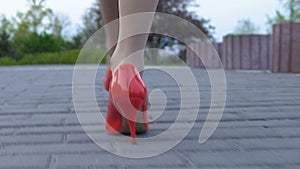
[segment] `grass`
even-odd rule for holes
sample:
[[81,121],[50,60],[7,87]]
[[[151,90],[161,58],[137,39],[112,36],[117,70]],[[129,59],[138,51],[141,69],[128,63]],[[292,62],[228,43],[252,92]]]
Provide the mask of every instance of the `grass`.
[[7,66],[16,65],[17,63],[17,61],[9,57],[4,57],[0,58],[0,66],[3,65],[3,66]]
[[[93,51],[95,52],[87,51],[89,52],[78,50],[71,50],[69,51],[53,53],[48,53],[30,54],[26,55],[19,60],[16,60],[12,58],[8,57],[4,57],[0,58],[0,66],[24,65],[41,65],[62,64],[67,64],[72,65],[76,64],[77,60],[78,60],[80,64],[94,64],[99,63],[101,55],[102,56],[104,56],[105,52],[106,51]],[[106,57],[104,57],[101,61],[102,64],[106,63]],[[78,59],[79,53],[81,57]]]
[[[86,50],[82,49],[84,50],[72,50],[61,52],[52,53],[48,53],[30,54],[26,55],[19,60],[16,60],[10,57],[1,57],[0,60],[0,66],[4,66],[25,65],[57,65],[61,64],[68,65],[75,65],[76,63],[81,64],[99,64],[100,59],[101,61],[100,65],[101,64],[105,64],[106,62],[105,51],[97,50]],[[159,65],[170,66],[185,66],[185,63],[180,58],[173,56],[168,56],[164,57],[158,57],[156,61],[152,59],[145,59],[145,65],[152,65],[150,66],[156,65],[161,66]]]

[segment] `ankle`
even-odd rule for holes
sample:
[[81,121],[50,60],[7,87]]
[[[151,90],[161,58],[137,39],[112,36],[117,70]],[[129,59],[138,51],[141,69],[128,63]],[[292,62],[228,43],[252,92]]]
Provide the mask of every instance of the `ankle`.
[[112,57],[110,61],[110,65],[113,71],[113,72],[121,65],[126,64],[130,64],[135,66],[139,72],[143,71],[144,69],[144,51],[142,51],[134,52],[130,54],[130,52],[121,52],[117,50],[116,50]]

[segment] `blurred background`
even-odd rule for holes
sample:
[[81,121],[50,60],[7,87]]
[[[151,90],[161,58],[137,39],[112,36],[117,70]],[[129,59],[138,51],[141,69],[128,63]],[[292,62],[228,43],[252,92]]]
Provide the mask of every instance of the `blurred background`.
[[[100,12],[100,0],[92,0],[78,1],[66,0],[62,1],[58,0],[32,0],[20,1],[16,0],[4,1],[2,0],[0,14],[0,65],[20,65],[43,64],[75,64],[78,55],[82,46],[92,34],[104,25]],[[268,34],[272,34],[272,25],[276,23],[287,22],[300,22],[300,0],[228,0],[224,1],[216,0],[161,0],[158,7],[157,11],[172,14],[185,19],[194,24],[204,32],[212,42],[221,42],[226,35]],[[174,39],[158,35],[152,34],[149,38],[148,47],[157,48],[168,50],[173,54],[179,56],[182,60],[186,60],[185,49],[184,45]],[[192,41],[192,37],[188,37]],[[101,63],[105,63],[104,59]],[[164,29],[162,24],[161,29]]]

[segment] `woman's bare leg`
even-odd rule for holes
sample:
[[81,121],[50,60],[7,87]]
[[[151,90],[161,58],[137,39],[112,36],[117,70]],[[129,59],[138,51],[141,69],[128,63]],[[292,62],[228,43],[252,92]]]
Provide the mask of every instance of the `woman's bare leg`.
[[[139,71],[142,71],[144,67],[144,49],[146,45],[148,37],[148,32],[150,31],[155,11],[159,0],[119,0],[119,18],[120,16],[119,25],[119,35],[118,44],[114,53],[111,59],[111,64],[113,71],[117,68],[119,64],[128,63],[135,65]],[[151,16],[149,13],[144,17],[125,17],[137,13],[144,13],[146,12],[154,12]],[[138,33],[136,32],[146,32],[146,34],[135,35]]]
[[101,14],[104,20],[104,23],[107,24],[113,21],[116,21],[112,23],[114,24],[108,24],[110,25],[109,27],[105,27],[106,39],[106,45],[109,51],[108,52],[108,56],[107,61],[108,65],[110,63],[110,59],[113,54],[118,40],[119,32],[119,21],[117,20],[119,17],[119,11],[118,4],[118,0],[100,0],[100,2]]

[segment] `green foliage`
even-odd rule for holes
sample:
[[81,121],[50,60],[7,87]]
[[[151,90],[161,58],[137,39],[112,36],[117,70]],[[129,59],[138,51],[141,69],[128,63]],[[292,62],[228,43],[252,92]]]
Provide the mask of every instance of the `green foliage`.
[[28,10],[24,13],[19,12],[18,16],[17,14],[19,20],[19,24],[26,23],[28,26],[29,31],[32,32],[36,33],[46,31],[49,27],[49,22],[53,12],[51,9],[46,7],[45,4],[46,0],[27,0],[27,1],[29,5],[30,6]]
[[[68,24],[68,18],[61,15],[54,14],[52,10],[46,6],[46,0],[27,0],[29,8],[24,12],[17,12],[16,16],[10,20],[4,17],[0,17],[0,57],[8,56],[12,58],[8,60],[7,57],[3,58],[2,63],[17,64],[74,64],[78,54],[71,53],[77,51],[75,49],[79,49],[90,36],[104,24],[99,5],[100,0],[97,0],[93,6],[87,10],[83,18],[83,26],[71,40],[66,40],[62,35],[63,30]],[[211,32],[214,28],[209,25],[209,21],[196,15],[196,13],[187,10],[195,6],[195,0],[167,0],[165,1],[160,1],[158,7],[158,11],[171,14],[176,15],[191,22],[199,28],[212,39]],[[81,60],[83,63],[95,63],[99,58],[98,51],[88,52],[84,51],[84,54],[91,56]],[[160,35],[150,35],[150,39],[158,39],[150,42],[155,47],[161,47],[164,36]],[[167,45],[181,44],[181,43],[172,39],[172,41]],[[184,37],[193,41],[193,37],[191,35]],[[159,25],[160,29],[166,29],[163,25]]]
[[52,14],[52,10],[49,9],[45,7],[45,0],[27,0],[28,4],[29,4],[29,8],[26,12],[22,13],[23,12],[17,12],[17,16],[13,18],[15,29],[13,33],[14,33],[13,43],[15,48],[17,49],[16,54],[17,54],[16,58],[20,58],[20,55],[22,55],[22,50],[18,49],[21,47],[22,49],[25,45],[24,43],[27,41],[30,36],[33,37],[37,37],[35,36],[31,36],[37,34],[40,32],[44,32],[48,29],[48,25],[45,25],[45,19],[47,19]]
[[[64,50],[65,48],[69,49],[69,47],[63,39],[59,36],[55,36],[54,31],[57,32],[58,23],[58,19],[55,20],[55,25],[51,22],[54,14],[51,9],[46,7],[45,4],[46,0],[27,0],[29,5],[29,9],[24,13],[18,12],[16,18],[13,18],[14,22],[15,30],[11,33],[14,34],[13,39],[13,46],[15,55],[12,56],[16,59],[20,59],[25,55],[31,53],[52,52],[56,52]],[[46,33],[51,32],[52,34]]]
[[51,34],[55,36],[55,37],[62,38],[63,36],[63,31],[69,26],[71,22],[70,23],[69,17],[62,14],[53,14],[51,17],[51,21],[50,26],[51,30]]
[[44,63],[51,63],[51,61],[45,59],[50,58],[54,59],[53,63],[59,63],[63,62],[70,63],[69,61],[61,61],[52,56],[52,57],[44,56],[46,57],[33,58],[40,53],[55,53],[55,55],[60,52],[67,51],[73,49],[79,49],[78,46],[73,45],[73,43],[63,38],[62,33],[63,29],[68,26],[68,18],[62,15],[54,14],[50,8],[47,8],[45,4],[46,0],[27,0],[29,7],[27,11],[23,12],[17,12],[16,17],[14,17],[10,20],[3,16],[0,16],[0,57],[7,56],[11,57],[17,61],[16,64],[20,63],[24,64],[29,63],[29,59],[34,60],[31,62]]
[[282,11],[277,9],[275,17],[269,17],[271,16],[267,15],[267,24],[270,26],[267,31],[270,32],[271,32],[271,28],[273,24],[279,23],[294,22],[300,22],[300,0],[279,0],[283,9]]
[[280,0],[282,5],[284,9],[283,13],[282,13],[278,11],[277,12],[277,16],[279,16],[279,18],[285,16],[283,15],[287,15],[285,19],[286,20],[290,22],[299,22],[300,20],[300,0]]
[[29,54],[25,56],[20,60],[17,62],[21,65],[25,65],[32,64],[36,65],[37,64],[41,65],[42,64],[75,64],[79,53],[79,50],[74,50],[72,51],[63,52],[51,53],[45,53],[33,54]]
[[[39,65],[60,64],[69,64],[74,65],[76,62],[81,51],[85,57],[78,62],[81,64],[98,64],[99,60],[101,56],[104,56],[105,52],[103,51],[88,51],[74,50],[70,50],[70,51],[51,53],[46,53],[28,54],[26,55],[21,59],[17,61],[13,58],[7,57],[0,58],[0,65]],[[104,59],[101,61],[101,65],[106,63],[106,58],[102,58]]]
[[1,58],[0,59],[0,66],[5,66],[16,65],[16,60],[15,60],[12,58],[6,56]]
[[95,32],[103,26],[104,26],[104,22],[103,18],[101,14],[100,5],[100,0],[96,0],[96,1],[91,7],[86,10],[82,18],[82,25],[84,25],[77,30],[77,34],[72,38],[72,43],[74,47],[81,47]]
[[0,57],[3,56],[5,56],[11,54],[12,46],[11,37],[12,25],[10,21],[4,16],[0,16]]
[[[200,7],[196,0],[164,0],[166,1],[161,0],[158,4],[157,11],[163,13],[171,14],[186,20],[193,24],[203,32],[206,36],[212,40],[213,40],[212,32],[213,32],[215,28],[209,24],[210,22],[211,21],[200,16],[195,12],[190,9],[195,9],[198,11]],[[158,25],[161,30],[160,32],[169,31],[167,32],[171,31],[164,27],[164,25]],[[192,40],[195,37],[191,35],[187,35],[189,36],[185,38]],[[154,36],[158,36],[156,35],[151,35]],[[181,29],[179,28],[178,28],[176,29]]]
[[243,19],[238,21],[238,25],[236,26],[234,31],[233,34],[239,34],[237,35],[244,34],[254,34],[259,33],[259,27],[256,26],[255,23],[254,23],[249,19]]
[[28,36],[22,39],[22,44],[18,50],[18,54],[31,54],[45,52],[57,52],[65,50],[69,48],[70,44],[63,39],[61,38],[56,37],[52,35],[44,33],[43,34],[31,33]]

